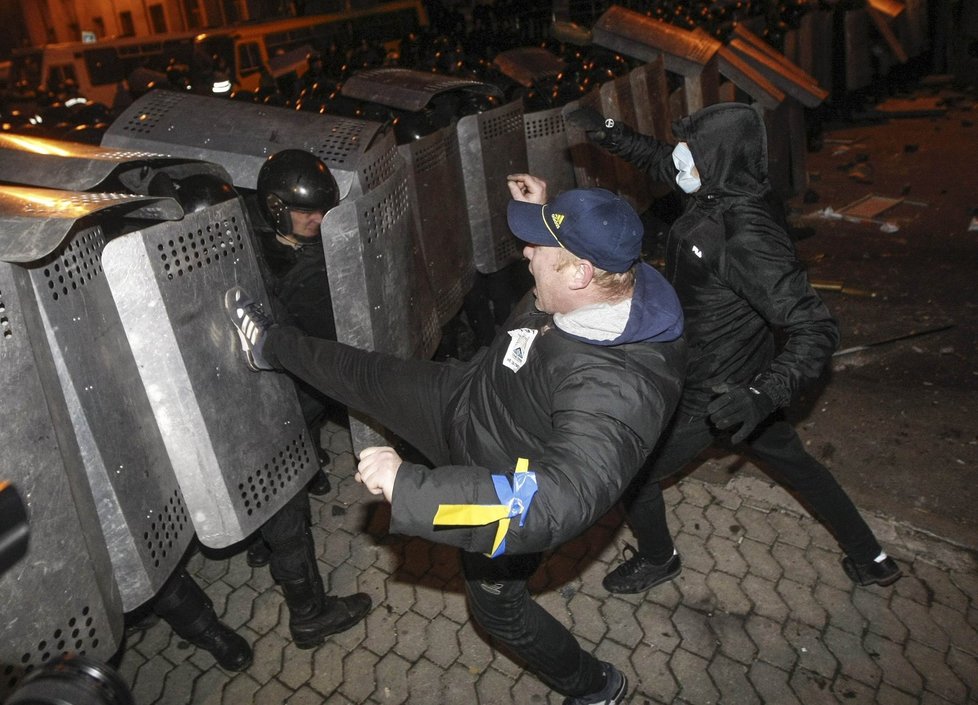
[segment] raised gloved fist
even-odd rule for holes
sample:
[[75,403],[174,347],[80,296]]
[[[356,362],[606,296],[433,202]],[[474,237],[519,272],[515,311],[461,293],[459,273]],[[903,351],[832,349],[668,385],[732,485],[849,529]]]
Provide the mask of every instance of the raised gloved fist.
[[740,426],[731,436],[731,443],[737,444],[749,436],[761,422],[773,413],[775,405],[772,399],[765,393],[753,387],[739,387],[725,392],[711,402],[707,407],[707,412],[711,421],[718,429],[725,430]]
[[623,126],[612,118],[605,118],[596,109],[589,107],[584,107],[565,113],[564,118],[567,123],[579,129],[583,130],[590,141],[606,145],[614,143],[622,133]]

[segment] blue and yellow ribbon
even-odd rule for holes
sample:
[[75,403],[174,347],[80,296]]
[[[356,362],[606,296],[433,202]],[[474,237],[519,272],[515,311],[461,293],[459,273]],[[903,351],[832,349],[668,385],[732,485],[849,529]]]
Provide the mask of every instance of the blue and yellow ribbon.
[[497,529],[490,557],[496,557],[505,551],[505,538],[512,519],[520,516],[519,526],[524,526],[527,511],[538,488],[536,474],[528,471],[528,459],[518,458],[511,485],[505,475],[491,475],[500,505],[459,504],[440,504],[433,521],[433,526],[483,526],[498,520]]

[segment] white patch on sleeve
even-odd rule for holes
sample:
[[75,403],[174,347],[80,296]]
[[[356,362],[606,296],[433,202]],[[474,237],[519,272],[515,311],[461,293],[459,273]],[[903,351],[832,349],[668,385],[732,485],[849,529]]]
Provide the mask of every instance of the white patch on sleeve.
[[507,331],[512,338],[502,364],[516,373],[525,363],[530,349],[539,331],[537,329],[523,328]]

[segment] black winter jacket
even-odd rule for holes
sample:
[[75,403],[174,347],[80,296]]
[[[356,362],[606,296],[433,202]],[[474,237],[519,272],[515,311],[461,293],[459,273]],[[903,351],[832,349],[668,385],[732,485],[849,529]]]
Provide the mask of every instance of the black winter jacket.
[[597,343],[570,336],[555,326],[552,316],[535,310],[515,317],[508,330],[530,329],[538,332],[517,372],[502,364],[512,336],[503,333],[466,366],[445,413],[452,465],[432,468],[405,462],[399,468],[392,495],[391,532],[419,536],[474,552],[490,553],[497,524],[474,528],[433,528],[432,520],[441,504],[499,505],[492,475],[505,476],[510,484],[518,458],[526,458],[539,486],[521,526],[514,518],[506,536],[505,553],[530,553],[551,549],[580,534],[612,507],[651,451],[679,400],[685,360],[681,309],[673,289],[657,271],[641,264],[627,324],[619,339]]
[[[839,340],[837,324],[809,282],[789,237],[768,206],[767,150],[764,122],[752,107],[738,103],[720,103],[677,121],[672,127],[677,139],[687,143],[703,184],[697,192],[687,196],[684,211],[669,229],[666,256],[666,276],[675,288],[683,306],[690,359],[680,411],[702,416],[708,403],[721,390],[749,384],[765,392],[779,408],[788,405],[802,384],[818,378]],[[673,146],[623,127],[621,135],[602,145],[662,181],[676,185],[677,170],[672,161]],[[784,340],[776,351],[775,330]]]

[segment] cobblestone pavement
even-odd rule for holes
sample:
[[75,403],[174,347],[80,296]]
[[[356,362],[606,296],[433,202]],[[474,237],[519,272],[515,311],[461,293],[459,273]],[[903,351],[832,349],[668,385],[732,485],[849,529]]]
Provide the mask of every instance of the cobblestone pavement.
[[[612,596],[599,584],[630,535],[612,515],[547,560],[532,583],[538,600],[601,658],[617,664],[630,678],[630,704],[649,705],[877,703],[883,705],[978,703],[978,573],[974,555],[891,519],[867,516],[887,550],[903,565],[907,575],[890,588],[855,588],[844,575],[836,542],[783,491],[755,473],[741,471],[721,484],[691,476],[666,491],[671,525],[685,566],[679,578],[642,595]],[[186,644],[163,623],[129,637],[118,668],[133,688],[137,705],[369,704],[454,705],[556,704],[563,700],[487,643],[468,620],[456,551],[423,541],[387,535],[389,509],[355,482],[349,433],[332,426],[325,435],[334,456],[331,493],[312,502],[320,569],[333,595],[365,590],[376,604],[365,621],[314,650],[299,650],[290,642],[287,609],[266,568],[249,569],[243,551],[229,557],[195,555],[189,564],[225,621],[254,644],[255,662],[244,674],[224,673],[209,654]]]

